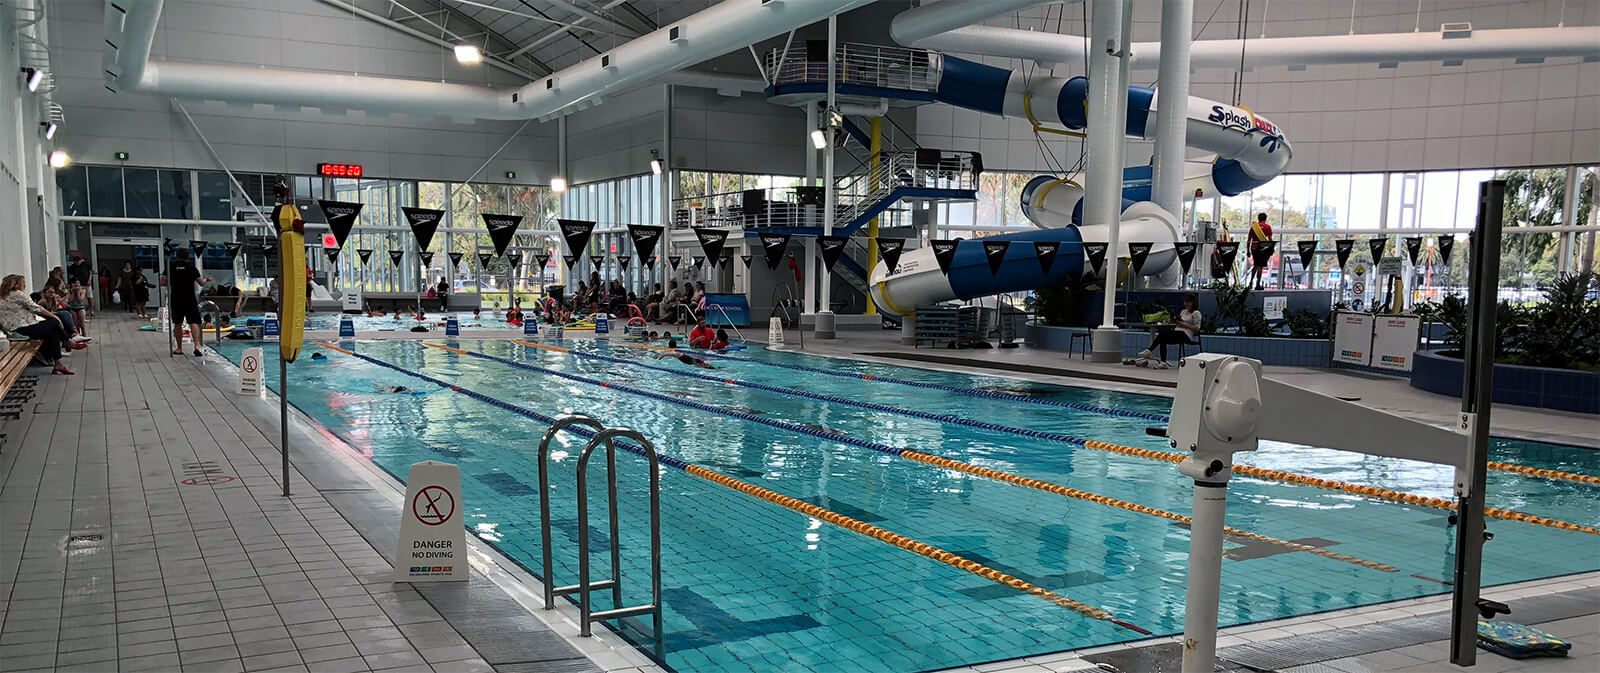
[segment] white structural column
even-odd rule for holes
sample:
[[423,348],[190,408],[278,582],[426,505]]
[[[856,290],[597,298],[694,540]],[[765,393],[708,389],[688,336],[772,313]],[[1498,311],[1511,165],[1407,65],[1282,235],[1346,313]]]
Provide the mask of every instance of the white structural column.
[[[827,143],[823,149],[823,180],[825,200],[822,231],[824,235],[831,235],[836,206],[836,194],[834,169],[836,149],[833,145],[833,115],[837,108],[836,91],[837,60],[837,14],[828,18],[828,48],[827,105],[822,122],[827,138]],[[820,305],[815,316],[814,335],[819,339],[835,339],[835,316],[831,309],[831,275],[824,260],[819,277],[821,287],[818,293]]]
[[661,220],[664,232],[657,242],[658,266],[651,269],[646,258],[639,256],[641,251],[634,251],[641,268],[647,269],[648,279],[640,295],[648,295],[652,282],[658,282],[665,286],[668,274],[668,251],[664,249],[671,246],[674,209],[674,201],[678,196],[679,186],[679,172],[675,167],[672,117],[675,92],[673,84],[665,84],[663,88],[663,118],[661,158],[667,164],[660,176]]
[[1153,201],[1171,214],[1181,215],[1184,199],[1183,186],[1187,139],[1187,104],[1190,86],[1189,48],[1193,21],[1193,0],[1162,0],[1161,40],[1163,47],[1158,74],[1159,88],[1156,101],[1157,123],[1154,151]]
[[[817,310],[816,292],[806,290],[815,285],[816,267],[816,254],[817,242],[815,238],[802,239],[804,260],[801,267],[804,271],[801,285],[796,288],[802,293],[804,305],[803,312],[809,314],[815,314]],[[810,133],[818,128],[818,112],[815,103],[807,103],[806,108],[806,135],[803,141],[805,150],[805,184],[809,186],[818,186],[817,150],[810,139]],[[806,205],[805,210],[808,222],[814,219],[816,212],[816,206]]]
[[1093,334],[1093,361],[1114,362],[1121,359],[1121,333],[1115,326],[1116,279],[1118,275],[1120,213],[1124,138],[1126,123],[1126,86],[1121,78],[1126,72],[1119,64],[1123,46],[1122,32],[1125,0],[1092,0],[1091,7],[1090,91],[1088,103],[1088,169],[1083,220],[1086,225],[1109,224],[1107,231],[1108,250],[1103,270],[1107,279],[1101,324]]
[[[1565,198],[1562,210],[1562,221],[1557,224],[1573,226],[1581,224],[1578,220],[1579,191],[1581,184],[1579,177],[1580,169],[1575,166],[1568,166],[1564,194]],[[1573,247],[1578,235],[1575,231],[1558,235],[1557,274],[1566,274],[1572,272],[1571,262],[1574,255]]]

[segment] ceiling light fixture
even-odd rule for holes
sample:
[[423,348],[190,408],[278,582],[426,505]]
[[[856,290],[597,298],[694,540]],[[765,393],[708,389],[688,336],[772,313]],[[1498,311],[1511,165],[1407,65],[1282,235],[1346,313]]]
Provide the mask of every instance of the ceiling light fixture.
[[36,92],[42,82],[44,75],[43,69],[25,68],[21,68],[26,75],[26,85],[29,92]]
[[663,170],[663,165],[657,150],[653,149],[650,151],[652,157],[650,163],[651,170],[654,175],[660,175]]
[[482,53],[479,47],[469,44],[459,44],[454,46],[454,50],[455,56],[458,62],[464,64],[476,64],[482,62]]
[[51,122],[41,124],[45,127],[44,136],[46,140],[52,140],[59,127],[58,123],[52,122]]
[[555,177],[551,179],[550,186],[553,191],[559,193],[564,192],[567,187],[567,182],[564,177]]
[[52,167],[58,169],[66,166],[70,161],[68,155],[63,151],[58,150],[52,152],[49,156],[49,162]]

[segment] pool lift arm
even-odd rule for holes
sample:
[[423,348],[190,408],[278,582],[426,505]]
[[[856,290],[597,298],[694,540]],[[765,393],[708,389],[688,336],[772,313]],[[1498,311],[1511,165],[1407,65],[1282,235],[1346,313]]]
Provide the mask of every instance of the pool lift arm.
[[[1181,360],[1178,387],[1167,432],[1172,448],[1188,451],[1191,457],[1179,464],[1179,470],[1195,482],[1182,668],[1185,673],[1210,673],[1214,667],[1227,488],[1235,452],[1256,450],[1262,438],[1369,454],[1455,466],[1457,498],[1466,498],[1470,483],[1469,441],[1455,432],[1334,398],[1281,382],[1261,378],[1260,361],[1222,354],[1202,353]],[[1505,607],[1471,597],[1480,609]]]

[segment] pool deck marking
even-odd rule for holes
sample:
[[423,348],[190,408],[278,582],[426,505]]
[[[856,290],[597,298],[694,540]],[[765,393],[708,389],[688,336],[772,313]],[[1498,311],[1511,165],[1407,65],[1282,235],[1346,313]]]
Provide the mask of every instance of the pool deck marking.
[[[591,378],[479,353],[422,342],[424,346],[430,346],[531,371],[548,374],[574,381],[595,385],[660,401],[761,424],[799,434],[817,437],[886,454],[1063,496],[1134,512],[1185,522],[1190,521],[1190,517],[1105,496],[946,458],[859,439],[846,434],[829,432],[779,420],[759,417],[708,404],[684,400],[671,396],[618,384],[611,384]],[[1278,545],[1335,560],[1386,572],[1397,572],[1397,568],[1389,565],[1228,527],[1226,531],[1231,535],[1259,542]]]
[[[1357,484],[1240,464],[1234,464],[1231,469],[1235,473],[1258,478],[1312,486],[1370,496],[1382,499],[1452,511],[1456,510],[1456,504],[1449,500],[1401,492],[1395,490]],[[1494,518],[1535,524],[1565,530],[1600,535],[1600,529],[1592,527],[1504,509],[1485,507],[1485,515]],[[1083,445],[1088,448],[1177,463],[1187,459],[1183,454],[1145,449],[1090,440]]]
[[[780,363],[706,352],[705,356],[780,368],[817,373],[830,376],[855,380],[878,381],[914,387],[947,391],[965,395],[1047,406],[1062,407],[1108,415],[1138,418],[1165,423],[1170,421],[1168,416],[1152,413],[1127,411],[1087,405],[1046,400],[995,391],[990,391],[828,370],[787,363]],[[1500,462],[1490,461],[1487,467],[1492,470],[1510,472],[1534,477],[1570,481],[1592,485],[1600,485],[1600,476],[1588,475]],[[612,344],[630,347],[666,351],[675,349],[616,340]],[[518,341],[523,344],[565,352],[569,350],[556,347]],[[873,353],[868,355],[891,356],[885,353]]]
[[[678,468],[687,473],[867,536],[1013,588],[1070,610],[1084,616],[1109,622],[1144,635],[1154,635],[1150,631],[1118,618],[1103,610],[1054,593],[938,548],[746,482],[741,481],[668,455],[658,453],[658,459],[662,464]],[[408,370],[373,357],[333,348],[337,351],[376,365],[387,367],[543,423],[553,423],[555,419],[415,371]],[[620,440],[614,444],[632,453],[643,455],[643,449],[630,441]],[[426,346],[464,354],[473,354],[461,349],[423,342],[418,342]],[[584,428],[568,428],[579,436],[590,437],[595,433]]]

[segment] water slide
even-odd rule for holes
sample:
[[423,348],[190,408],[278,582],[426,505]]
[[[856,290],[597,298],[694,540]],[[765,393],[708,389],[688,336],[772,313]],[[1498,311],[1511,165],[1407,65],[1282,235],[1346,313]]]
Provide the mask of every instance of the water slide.
[[[987,238],[1013,241],[1002,266],[991,275],[979,245],[962,245],[948,277],[940,271],[928,246],[906,253],[893,273],[881,262],[871,271],[870,295],[880,309],[899,315],[911,315],[917,305],[1058,285],[1068,273],[1082,268],[1081,242],[1106,241],[1109,223],[1082,223],[1083,186],[1063,178],[1043,174],[1028,183],[1022,194],[1022,211],[1040,230]],[[939,80],[934,96],[937,102],[1051,126],[1079,129],[1087,127],[1088,78],[1029,77],[1022,71],[994,67],[946,55],[934,54]],[[1210,171],[1185,181],[1185,190],[1201,189],[1206,194],[1237,195],[1272,180],[1286,169],[1293,154],[1288,142],[1272,122],[1244,108],[1190,96],[1186,106],[1188,146],[1217,155]],[[1148,168],[1133,168],[1124,172],[1124,199],[1118,249],[1106,256],[1126,257],[1128,242],[1156,242],[1141,273],[1158,277],[1157,284],[1177,279],[1177,261],[1172,245],[1181,235],[1180,219],[1149,202]],[[1152,140],[1156,132],[1159,98],[1155,89],[1129,86],[1127,136]],[[1035,239],[1063,242],[1051,274],[1044,274],[1031,249]]]

